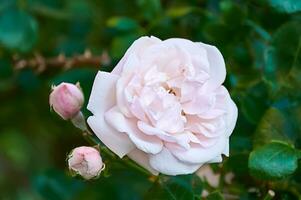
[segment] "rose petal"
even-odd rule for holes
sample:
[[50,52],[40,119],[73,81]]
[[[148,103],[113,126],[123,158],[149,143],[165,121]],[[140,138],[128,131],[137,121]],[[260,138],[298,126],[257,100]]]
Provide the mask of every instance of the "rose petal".
[[128,58],[128,56],[132,54],[132,53],[136,53],[143,52],[143,49],[146,49],[147,47],[160,42],[161,40],[153,36],[149,37],[145,36],[146,37],[141,37],[135,41],[133,43],[128,49],[124,56],[123,57],[113,70],[111,73],[114,74],[119,75],[122,73],[124,66],[124,65]]
[[227,140],[225,137],[220,137],[217,142],[213,145],[205,148],[199,145],[191,145],[191,148],[187,150],[183,150],[182,148],[171,148],[169,149],[174,156],[180,160],[184,162],[193,163],[191,164],[205,163],[216,157],[222,153],[225,147]]
[[229,145],[229,138],[225,139],[227,140],[226,143],[225,147],[222,153],[223,154],[228,157],[229,155],[229,150],[230,152]]
[[116,103],[115,90],[116,92],[115,86],[119,77],[120,76],[116,75],[110,73],[99,71],[96,76],[93,85],[89,100],[87,107],[87,109],[91,111],[94,115],[100,113],[102,114],[110,108],[114,106]]
[[173,136],[165,132],[146,123],[142,121],[138,121],[137,124],[138,128],[144,133],[148,135],[156,136],[165,141],[171,142],[175,142],[176,140]]
[[105,118],[108,123],[109,124],[115,129],[120,132],[123,132],[128,134],[128,135],[132,141],[137,147],[139,149],[147,153],[150,153],[155,154],[161,151],[163,145],[162,141],[158,138],[157,137],[149,136],[144,134],[137,128],[136,121],[127,118],[122,114],[117,106],[115,106],[107,112],[105,114]]
[[222,162],[222,156],[220,155],[218,156],[213,159],[207,162],[210,163],[218,163]]
[[198,137],[199,143],[203,148],[207,148],[213,146],[218,142],[218,138],[216,137],[207,137],[201,134],[196,134],[197,139]]
[[136,162],[144,168],[151,172],[152,174],[157,175],[159,174],[159,172],[155,170],[150,166],[149,161],[149,155],[138,149],[134,149],[134,150],[130,152],[127,156]]
[[128,153],[135,148],[134,144],[131,141],[128,136],[119,132],[118,132],[110,127],[105,121],[103,116],[90,116],[87,121],[89,125],[98,138],[111,150],[120,157],[122,157]]
[[199,45],[207,50],[207,54],[210,65],[210,77],[208,81],[207,83],[206,81],[206,86],[210,91],[210,89],[213,90],[220,86],[224,81],[226,76],[226,71],[224,59],[222,55],[218,49],[214,46],[198,42]]
[[133,77],[132,77],[134,72],[139,66],[140,65],[139,60],[135,54],[132,54],[128,56],[128,58],[124,64],[124,69],[122,73],[120,78],[118,80],[116,86],[116,98],[117,104],[122,113],[128,117],[133,117],[133,116],[128,107],[129,107],[129,104],[126,98],[126,91],[125,89]]
[[153,155],[150,155],[150,165],[156,170],[164,174],[169,175],[189,174],[193,173],[202,166],[200,165],[202,164],[193,164],[182,162],[173,156],[168,149],[164,148],[163,148],[161,152],[157,154]]
[[183,103],[182,106],[185,113],[194,115],[195,114],[200,114],[205,113],[213,108],[215,101],[215,100],[214,96],[207,93],[208,94],[194,94],[196,93],[192,94],[194,97],[194,99],[193,100],[186,103]]
[[199,114],[198,117],[204,119],[213,119],[219,117],[227,112],[223,111],[225,110],[217,109],[211,109],[211,110],[205,113]]
[[173,38],[163,41],[163,44],[168,45],[175,46],[179,49],[181,50],[182,55],[181,54],[179,55],[184,56],[186,54],[189,58],[190,56],[191,64],[192,64],[194,68],[193,70],[201,72],[207,72],[211,66],[209,66],[210,61],[210,59],[208,64],[208,61],[207,56],[208,52],[206,52],[207,49],[204,48],[199,46],[198,43],[195,43],[189,40],[180,38]]
[[109,73],[103,72],[98,72],[93,85],[92,90],[87,108],[95,115],[90,117],[89,117],[87,121],[89,125],[98,138],[115,153],[120,157],[122,157],[134,149],[135,147],[127,135],[120,133],[113,129],[105,122],[104,117],[104,112],[109,109],[114,105],[115,99],[115,86],[118,76]]
[[227,125],[227,129],[225,135],[229,137],[232,133],[234,129],[237,119],[238,115],[238,110],[236,105],[230,97],[229,95],[229,101],[227,114],[226,119]]

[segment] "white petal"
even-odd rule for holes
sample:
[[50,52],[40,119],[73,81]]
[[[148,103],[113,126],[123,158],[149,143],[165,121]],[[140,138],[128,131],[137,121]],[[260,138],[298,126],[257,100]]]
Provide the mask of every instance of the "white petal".
[[191,145],[191,149],[185,150],[181,148],[174,148],[170,149],[170,150],[175,157],[184,162],[186,162],[194,164],[201,163],[205,163],[211,160],[220,155],[223,151],[226,145],[227,139],[224,137],[220,137],[217,142],[213,145],[209,147],[205,147],[205,148],[199,145]]
[[122,157],[134,149],[135,147],[128,137],[128,136],[118,132],[110,127],[104,120],[104,112],[111,108],[115,102],[115,84],[119,76],[104,72],[98,72],[93,85],[88,105],[88,109],[95,115],[90,117],[89,117],[87,121],[89,125],[94,132],[101,141],[115,153],[119,156]]
[[228,157],[229,155],[229,150],[230,152],[229,147],[229,138],[225,139],[227,140],[226,143],[225,147],[222,153],[223,154]]
[[124,114],[128,117],[133,117],[133,116],[128,107],[129,106],[124,94],[126,82],[124,77],[122,77],[117,81],[116,86],[116,101],[118,106],[122,112]]
[[139,54],[141,52],[151,45],[155,44],[160,42],[161,40],[153,36],[149,37],[145,36],[146,37],[141,37],[135,41],[133,43],[128,49],[123,57],[113,70],[112,73],[115,74],[119,75],[122,73],[124,65],[130,55],[133,53]]
[[227,113],[226,119],[227,125],[227,129],[225,134],[229,137],[232,133],[234,129],[237,119],[238,115],[238,110],[236,105],[230,97],[229,95],[229,101]]
[[165,141],[172,142],[176,142],[176,140],[174,136],[167,133],[146,123],[142,121],[138,121],[137,124],[138,128],[144,133],[148,135],[156,136],[160,138]]
[[219,163],[223,161],[221,160],[223,160],[221,155],[218,156],[213,159],[207,162],[210,163]]
[[140,165],[144,168],[151,172],[152,174],[157,175],[159,174],[159,172],[155,170],[150,166],[149,161],[149,155],[140,150],[136,148],[137,149],[135,149],[128,154],[126,155]]
[[226,71],[224,59],[220,51],[214,46],[198,42],[199,45],[207,50],[207,54],[210,65],[210,78],[206,84],[209,90],[210,89],[215,89],[221,85],[224,81],[226,76]]
[[116,97],[115,93],[116,89],[115,89],[117,81],[119,78],[119,76],[110,73],[99,71],[96,76],[93,85],[89,100],[87,107],[94,115],[98,113],[103,113],[112,107],[116,104]]
[[191,164],[183,162],[182,162],[176,158],[170,153],[168,149],[164,148],[163,148],[161,152],[157,154],[154,155],[150,155],[150,164],[153,168],[161,173],[168,175],[172,175],[189,174],[193,173],[198,169],[200,168],[201,164]]
[[127,154],[135,148],[134,144],[131,141],[126,134],[125,134],[118,132],[109,126],[105,121],[103,116],[97,115],[98,116],[93,116],[89,117],[87,121],[89,125],[98,138],[111,150],[120,157],[122,158],[123,156]]
[[127,118],[122,114],[117,106],[115,106],[107,112],[106,111],[105,117],[106,121],[114,128],[118,131],[121,132],[127,133],[130,138],[132,141],[137,147],[139,149],[147,153],[150,153],[155,154],[161,151],[163,145],[162,141],[158,138],[154,136],[151,136],[143,134],[137,127],[136,123],[137,122],[132,119]]

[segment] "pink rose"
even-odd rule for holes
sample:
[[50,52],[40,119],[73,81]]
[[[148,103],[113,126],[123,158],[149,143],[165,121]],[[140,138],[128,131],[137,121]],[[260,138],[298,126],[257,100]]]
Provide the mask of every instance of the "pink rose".
[[80,175],[85,179],[89,179],[97,177],[101,172],[103,168],[103,164],[102,159],[99,153],[95,148],[91,147],[81,146],[83,147],[78,147],[74,149],[71,153],[68,158],[68,161],[69,169]]
[[120,157],[126,155],[154,174],[162,173],[169,175],[187,174],[195,172],[205,163],[222,162],[222,154],[229,156],[229,138],[234,128],[237,118],[237,107],[231,99],[227,90],[222,84],[225,80],[226,72],[224,60],[220,52],[216,47],[199,42],[195,43],[185,39],[174,38],[163,41],[154,37],[141,37],[133,43],[124,56],[111,73],[103,72],[98,72],[92,90],[88,106],[93,115],[88,118],[88,123],[95,133],[103,143]]
[[57,86],[54,86],[50,95],[49,99],[49,103],[56,113],[66,120],[71,119],[77,115],[81,109],[82,106],[84,102],[84,97],[80,87],[79,84],[73,85],[75,84],[67,83],[62,83]]

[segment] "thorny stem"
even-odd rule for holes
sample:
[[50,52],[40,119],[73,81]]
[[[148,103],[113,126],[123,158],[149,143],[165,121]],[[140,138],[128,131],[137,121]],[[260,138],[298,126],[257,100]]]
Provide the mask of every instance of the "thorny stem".
[[13,59],[14,67],[17,70],[28,68],[32,69],[39,73],[41,73],[50,69],[56,68],[57,69],[67,69],[79,67],[91,66],[97,68],[102,65],[108,65],[111,61],[110,57],[109,56],[105,50],[101,55],[97,56],[92,55],[91,51],[90,50],[86,50],[83,54],[72,56],[74,57],[67,57],[63,54],[59,54],[57,57],[47,58],[43,57],[40,53],[35,53],[33,57],[29,59],[20,59],[18,55],[14,55]]

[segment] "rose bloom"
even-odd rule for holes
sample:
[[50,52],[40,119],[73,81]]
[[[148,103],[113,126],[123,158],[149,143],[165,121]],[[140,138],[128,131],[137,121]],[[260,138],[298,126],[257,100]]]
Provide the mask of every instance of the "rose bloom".
[[85,179],[89,179],[97,177],[101,172],[103,168],[103,164],[102,159],[99,153],[99,151],[92,147],[82,146],[83,147],[78,147],[74,149],[71,153],[68,158],[68,161],[69,169],[80,175]]
[[59,115],[65,120],[71,119],[77,115],[81,109],[82,106],[84,102],[84,96],[79,84],[66,83],[62,82],[58,86],[54,86],[52,87],[52,91],[49,97],[49,103],[50,105],[58,115]]
[[162,173],[168,175],[190,174],[196,171],[205,163],[222,162],[222,154],[229,156],[229,138],[234,128],[237,118],[237,107],[231,99],[227,90],[222,84],[225,79],[226,73],[224,59],[216,47],[199,42],[195,43],[186,39],[174,38],[163,41],[155,37],[141,37],[133,43],[124,56],[111,73],[99,72],[95,79],[88,105],[88,109],[94,114],[88,118],[88,123],[95,133],[103,143],[120,157],[127,155],[139,164],[154,174]]

